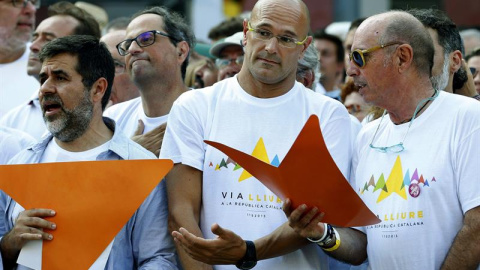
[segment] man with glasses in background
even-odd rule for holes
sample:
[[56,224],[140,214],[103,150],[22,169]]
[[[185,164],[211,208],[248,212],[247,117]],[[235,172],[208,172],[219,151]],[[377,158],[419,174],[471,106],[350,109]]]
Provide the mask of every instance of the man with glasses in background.
[[[352,182],[361,199],[382,220],[379,224],[356,228],[333,228],[321,222],[320,218],[310,219],[305,210],[298,208],[293,211],[287,204],[285,210],[291,225],[300,235],[329,243],[327,251],[331,256],[357,265],[367,258],[372,269],[478,269],[480,260],[480,183],[478,175],[480,124],[480,112],[477,100],[434,89],[430,80],[435,48],[428,32],[416,18],[407,12],[393,11],[370,17],[360,25],[355,35],[350,58],[351,64],[347,72],[353,79],[366,102],[385,109],[383,117],[367,124],[358,135],[352,165]],[[326,226],[329,230],[324,234]]]
[[243,38],[243,32],[238,32],[233,35],[219,41],[212,46],[210,50],[210,54],[216,57],[215,63],[218,68],[217,82],[227,78],[232,77],[237,74],[240,70],[242,66],[244,57],[244,53],[243,48],[241,43]]
[[154,7],[139,12],[134,15],[126,30],[126,39],[117,45],[118,52],[121,56],[125,56],[126,69],[130,77],[139,90],[140,97],[113,106],[106,110],[105,115],[115,120],[118,128],[122,130],[128,136],[133,136],[132,139],[153,153],[158,156],[165,129],[167,118],[173,103],[187,89],[183,81],[188,63],[190,51],[195,41],[193,33],[182,17],[161,7]]
[[[347,111],[342,104],[328,97],[314,93],[296,80],[297,63],[313,40],[308,34],[310,22],[306,5],[300,0],[260,0],[254,6],[250,20],[244,20],[242,43],[245,53],[242,68],[235,77],[223,80],[210,87],[186,92],[176,101],[170,113],[160,157],[171,159],[176,163],[166,179],[169,203],[169,226],[177,243],[177,249],[184,269],[213,269],[199,260],[214,265],[214,269],[233,269],[223,264],[234,264],[241,269],[251,269],[258,263],[257,269],[327,269],[328,263],[324,253],[314,244],[296,234],[289,226],[282,210],[282,201],[260,182],[221,152],[205,144],[203,140],[210,140],[220,142],[272,164],[280,164],[311,114],[318,115],[325,142],[333,159],[344,175],[348,178],[351,150],[350,120]],[[184,242],[195,238],[195,248],[185,250]],[[221,227],[232,229],[234,233]]]
[[125,57],[120,55],[117,50],[116,45],[125,39],[126,30],[115,30],[109,32],[102,36],[100,41],[104,42],[111,54],[114,60],[115,66],[115,76],[114,81],[112,87],[112,91],[109,102],[107,105],[107,108],[113,105],[130,100],[136,98],[140,95],[138,89],[132,81],[126,72]]
[[[62,1],[49,6],[48,11],[48,18],[44,19],[33,32],[31,45],[29,46],[30,51],[26,68],[26,73],[39,82],[39,76],[41,65],[38,56],[41,49],[49,42],[57,38],[70,35],[90,35],[99,38],[100,34],[99,26],[95,19],[89,14],[83,10],[68,2]],[[38,141],[47,131],[40,107],[38,93],[38,86],[29,88],[30,93],[28,98],[21,104],[10,111],[0,120],[0,124],[10,128],[17,129],[27,133],[33,137]]]
[[36,11],[40,6],[40,0],[0,0],[0,98],[0,119],[9,111],[29,99],[32,93],[32,89],[38,88],[39,84],[35,79],[27,75],[26,68],[29,52],[28,46],[27,42],[30,40],[32,31],[35,26],[35,15]]

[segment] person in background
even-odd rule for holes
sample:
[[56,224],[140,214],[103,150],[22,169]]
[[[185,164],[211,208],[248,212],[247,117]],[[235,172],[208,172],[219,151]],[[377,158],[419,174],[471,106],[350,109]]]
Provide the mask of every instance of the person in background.
[[474,85],[475,83],[475,88],[478,94],[474,97],[477,99],[480,99],[480,52],[480,48],[475,49],[471,54],[466,57],[467,64],[471,71],[473,77]]
[[237,74],[240,70],[242,66],[244,58],[244,53],[242,45],[243,32],[238,32],[224,39],[220,40],[213,45],[210,50],[210,54],[217,58],[214,60],[218,70],[217,82],[227,78],[232,77]]

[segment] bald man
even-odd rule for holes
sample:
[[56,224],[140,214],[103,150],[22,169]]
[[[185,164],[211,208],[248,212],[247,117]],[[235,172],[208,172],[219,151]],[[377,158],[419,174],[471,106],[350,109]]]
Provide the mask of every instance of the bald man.
[[[420,22],[408,13],[396,11],[370,17],[361,24],[355,34],[348,73],[354,80],[366,102],[385,109],[383,117],[366,125],[358,135],[352,165],[352,182],[364,202],[381,220],[380,224],[353,229],[339,228],[328,230],[322,242],[332,243],[325,250],[333,257],[358,265],[368,257],[371,269],[477,269],[480,262],[480,184],[478,180],[478,139],[480,135],[480,111],[476,100],[434,89],[429,79],[433,65],[434,47],[430,35]],[[301,207],[291,211],[290,207],[284,207],[291,225],[301,236],[318,239],[323,236],[325,227],[330,228],[318,219],[309,219]],[[370,188],[371,178],[376,183]],[[379,181],[385,176],[386,182]]]
[[[308,11],[304,3],[297,0],[261,0],[254,6],[250,19],[243,22],[244,63],[239,73],[210,87],[186,92],[176,101],[170,113],[160,157],[172,159],[176,164],[167,178],[170,217],[169,224],[175,238],[183,267],[187,269],[211,269],[212,267],[196,260],[213,265],[213,269],[235,269],[234,263],[239,269],[249,269],[257,265],[257,269],[323,269],[328,266],[323,253],[316,245],[299,236],[288,226],[286,217],[282,211],[282,201],[261,183],[219,151],[205,144],[204,139],[219,142],[273,163],[281,163],[309,116],[313,114],[318,116],[327,147],[341,171],[348,177],[351,149],[350,121],[347,111],[339,102],[315,93],[296,81],[297,63],[313,39],[308,34],[310,25]],[[194,247],[188,246],[192,239],[196,242]],[[232,230],[223,229],[219,224]],[[271,233],[271,237],[261,238]]]

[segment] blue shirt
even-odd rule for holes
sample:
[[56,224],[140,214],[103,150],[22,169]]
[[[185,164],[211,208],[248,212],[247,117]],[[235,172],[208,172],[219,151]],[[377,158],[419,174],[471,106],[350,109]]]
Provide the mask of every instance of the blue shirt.
[[[109,270],[145,269],[177,269],[175,250],[173,241],[168,231],[168,210],[165,181],[162,181],[145,200],[133,216],[116,236],[105,268]],[[153,154],[128,138],[120,131],[116,131],[114,121],[104,117],[104,123],[115,133],[108,144],[108,150],[98,155],[96,160],[156,159]],[[54,138],[48,133],[41,142],[24,150],[10,160],[9,164],[22,164],[39,163],[49,142]],[[17,203],[1,190],[0,192],[0,233],[2,237],[12,229],[14,225],[13,211]]]

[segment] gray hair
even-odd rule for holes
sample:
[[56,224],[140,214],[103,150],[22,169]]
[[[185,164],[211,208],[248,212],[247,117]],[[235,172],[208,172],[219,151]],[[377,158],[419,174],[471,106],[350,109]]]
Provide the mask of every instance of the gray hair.
[[306,50],[305,49],[304,57],[298,60],[297,74],[305,71],[306,70],[312,70],[316,76],[318,72],[319,58],[318,52],[312,42]]

